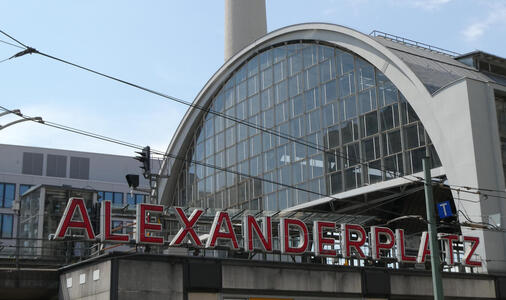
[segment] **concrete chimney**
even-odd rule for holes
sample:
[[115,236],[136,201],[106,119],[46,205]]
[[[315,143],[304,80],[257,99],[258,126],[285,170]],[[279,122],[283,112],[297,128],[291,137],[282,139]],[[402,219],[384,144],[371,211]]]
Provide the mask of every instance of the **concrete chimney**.
[[224,57],[226,61],[240,50],[267,33],[266,14],[266,9],[265,0],[225,0],[225,46]]

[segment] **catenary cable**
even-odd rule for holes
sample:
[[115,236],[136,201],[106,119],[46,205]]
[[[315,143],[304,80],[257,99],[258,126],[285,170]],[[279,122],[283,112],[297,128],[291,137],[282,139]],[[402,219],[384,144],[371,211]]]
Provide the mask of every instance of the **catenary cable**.
[[[227,115],[227,114],[215,111],[209,108],[205,108],[187,101],[135,84],[91,69],[65,60],[39,51],[34,48],[28,47],[13,38],[2,31],[1,32],[22,45],[26,47],[26,50],[15,55],[14,57],[19,57],[28,54],[38,54],[46,57],[81,69],[95,74],[130,86],[162,97],[190,107],[195,108],[204,112],[213,114],[232,121],[255,129],[290,141],[296,143],[312,148],[319,151],[345,159],[349,162],[353,162],[370,168],[369,164],[360,160],[351,159],[339,151],[329,149],[308,141],[303,141],[290,135],[278,131],[273,129],[269,129],[259,125]],[[402,178],[416,182],[417,181],[407,177],[407,175],[391,170],[379,168],[371,168],[390,174],[398,178]]]
[[[290,141],[296,143],[318,150],[331,155],[335,155],[348,161],[356,163],[370,168],[369,164],[360,160],[351,159],[339,151],[331,150],[325,147],[322,148],[317,144],[310,142],[305,142],[290,135],[282,133],[276,130],[266,128],[225,114],[220,112],[215,111],[209,108],[205,108],[187,101],[132,83],[76,64],[39,51],[34,48],[25,45],[3,31],[1,29],[0,32],[14,41],[23,46],[26,50],[15,55],[10,58],[19,57],[28,54],[38,54],[46,57],[81,69],[95,74],[124,84],[148,92],[193,108],[195,108],[207,113],[210,113],[235,122],[255,129]],[[423,181],[423,178],[394,171],[381,168],[371,168],[377,170],[390,174],[397,178],[402,178],[414,182]],[[489,189],[483,189],[481,190],[495,192],[506,193],[506,191],[493,190]],[[468,189],[480,190],[479,188],[459,186],[463,188]],[[506,199],[506,197],[502,197],[493,195],[487,195],[489,196]],[[465,192],[473,193],[474,192],[461,190]],[[21,48],[13,44],[10,44],[19,48]],[[409,177],[417,178],[416,180]],[[479,192],[473,194],[480,194]]]
[[[317,192],[271,180],[260,177],[247,174],[203,162],[193,160],[171,154],[168,154],[158,150],[152,149],[151,152],[165,157],[169,157],[189,163],[199,165],[210,168],[237,175],[242,177],[246,177],[257,180],[304,192],[317,195],[322,197],[326,197],[336,201],[344,201],[353,202],[359,204],[363,204],[363,202],[349,199],[342,199]],[[86,136],[121,145],[133,148],[139,150],[143,148],[142,146],[111,138],[105,136],[82,130],[52,122],[46,121],[42,122],[36,122],[33,118],[26,115],[20,115],[20,117],[30,120],[34,122],[55,128]],[[390,214],[402,215],[393,211],[377,208],[377,209]],[[12,111],[2,106],[0,106],[0,109],[7,111]]]

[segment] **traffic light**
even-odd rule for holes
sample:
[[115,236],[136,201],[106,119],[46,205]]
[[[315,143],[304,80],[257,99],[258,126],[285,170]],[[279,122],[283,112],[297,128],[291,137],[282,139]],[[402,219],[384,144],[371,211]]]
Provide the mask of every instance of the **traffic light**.
[[142,164],[140,168],[144,170],[143,172],[143,176],[147,179],[149,178],[151,173],[150,166],[150,148],[151,147],[147,146],[143,148],[141,152],[135,152],[139,154],[140,155],[133,158],[143,163]]
[[135,174],[127,174],[126,177],[127,182],[129,187],[134,189],[138,187],[139,183],[139,175]]

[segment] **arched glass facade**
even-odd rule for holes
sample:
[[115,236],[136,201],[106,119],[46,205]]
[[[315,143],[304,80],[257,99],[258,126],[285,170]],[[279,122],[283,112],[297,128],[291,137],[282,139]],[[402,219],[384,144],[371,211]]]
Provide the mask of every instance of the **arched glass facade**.
[[439,160],[417,115],[399,91],[380,71],[358,56],[338,48],[310,42],[297,42],[269,48],[250,58],[234,72],[211,102],[210,109],[290,136],[302,142],[297,143],[209,113],[202,118],[186,154],[187,160],[196,161],[300,188],[299,190],[201,165],[185,162],[179,172],[174,204],[181,206],[220,208],[243,208],[255,210],[279,210],[340,192],[422,170],[421,161],[427,147],[432,151],[433,166],[440,166]]

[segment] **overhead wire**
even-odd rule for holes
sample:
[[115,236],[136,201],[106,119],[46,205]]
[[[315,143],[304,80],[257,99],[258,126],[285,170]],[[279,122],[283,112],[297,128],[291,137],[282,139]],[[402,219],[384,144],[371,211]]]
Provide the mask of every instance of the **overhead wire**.
[[[152,153],[166,157],[167,156],[193,164],[215,169],[245,177],[269,183],[304,192],[309,193],[339,201],[352,202],[358,204],[368,204],[363,202],[349,199],[343,199],[317,192],[291,185],[282,183],[256,176],[254,176],[214,165],[181,157],[176,155],[168,154],[158,150],[153,149]],[[102,135],[79,129],[64,125],[49,121],[38,121],[33,118],[23,114],[15,114],[23,118],[44,125],[58,129],[63,130],[93,138],[121,145],[139,150],[143,149],[143,146],[108,137]],[[346,215],[349,216],[354,216],[354,220],[361,216],[364,212],[375,209],[382,212],[400,216],[403,216],[404,214],[378,207],[392,202],[402,197],[400,194],[400,196],[375,204],[371,207]],[[501,231],[506,232],[506,230],[501,229],[489,223],[472,221],[468,216],[461,211],[463,215],[471,224],[464,223],[457,223],[461,226],[474,228],[472,224],[477,224],[484,226],[492,226],[494,229],[486,228],[479,228],[483,230],[496,231]],[[0,106],[0,109],[11,112],[14,112],[2,106]]]
[[[363,202],[349,199],[342,199],[332,196],[291,185],[244,173],[227,168],[214,165],[199,161],[196,161],[172,154],[167,153],[158,150],[152,149],[151,152],[165,157],[169,157],[189,163],[206,167],[237,175],[242,177],[246,177],[257,180],[304,192],[320,196],[329,198],[333,200],[343,202],[343,201],[352,202],[359,204],[363,204]],[[32,117],[22,114],[17,114],[21,117],[40,124],[86,136],[129,147],[139,150],[143,148],[142,146],[127,142],[90,132],[59,124],[54,122],[46,121],[41,122],[35,121]],[[399,215],[399,213],[393,211],[376,208],[378,210],[388,213]],[[0,109],[12,112],[12,111],[0,105]]]
[[[26,49],[12,57],[19,57],[26,54],[37,54],[75,67],[92,73],[127,85],[159,96],[202,111],[206,113],[210,113],[226,119],[284,139],[318,150],[331,155],[335,155],[348,161],[356,163],[361,165],[390,174],[397,178],[402,178],[412,182],[422,182],[426,179],[413,175],[409,175],[394,171],[382,168],[371,168],[367,162],[352,159],[338,151],[328,149],[326,146],[322,148],[317,144],[307,141],[305,142],[290,135],[249,122],[211,109],[203,107],[185,100],[156,91],[106,74],[68,61],[39,51],[34,48],[27,46],[0,29],[0,32]],[[491,191],[496,192],[506,193],[506,191],[476,188],[464,186],[458,186],[467,189],[461,191],[465,192],[506,199],[505,197],[480,193],[479,190]],[[11,45],[20,48],[19,46],[6,42]],[[477,190],[478,192],[469,191],[469,189]],[[456,191],[457,189],[449,187]]]
[[[395,171],[382,168],[371,168],[367,162],[350,158],[339,151],[331,150],[324,146],[322,147],[315,143],[308,141],[303,141],[288,134],[278,131],[274,129],[266,128],[262,126],[214,110],[210,108],[206,108],[188,101],[153,90],[121,79],[68,61],[39,51],[34,48],[28,47],[21,43],[29,52],[19,52],[17,57],[27,54],[37,54],[75,67],[92,73],[127,85],[159,96],[176,102],[223,118],[255,129],[287,140],[296,143],[309,147],[322,152],[342,158],[348,161],[362,165],[371,169],[375,169],[392,175],[398,178],[403,178],[414,182],[418,181],[408,177],[412,175],[406,175]],[[13,39],[11,36],[0,30],[0,32]]]
[[16,47],[20,49],[25,49],[25,48],[14,44],[0,39],[0,42],[11,46]]

